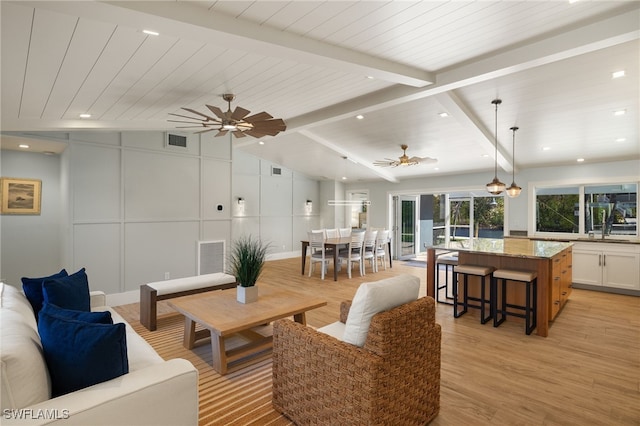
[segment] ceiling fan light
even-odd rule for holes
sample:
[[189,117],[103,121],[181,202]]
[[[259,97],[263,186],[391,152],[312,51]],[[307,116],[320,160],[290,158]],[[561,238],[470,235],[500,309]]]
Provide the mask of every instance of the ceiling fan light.
[[498,195],[502,193],[505,189],[506,185],[500,181],[497,177],[493,177],[495,178],[489,183],[486,186],[487,191],[493,195]]
[[237,126],[235,124],[229,123],[225,123],[222,125],[222,129],[227,130],[228,130],[232,131],[237,130]]
[[522,190],[522,188],[518,186],[517,186],[515,182],[512,182],[511,184],[506,190],[507,195],[511,198],[515,198],[519,196]]

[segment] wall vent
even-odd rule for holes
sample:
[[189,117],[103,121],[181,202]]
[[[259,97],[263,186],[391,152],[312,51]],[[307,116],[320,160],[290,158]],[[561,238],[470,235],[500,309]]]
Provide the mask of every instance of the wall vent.
[[225,273],[225,240],[220,240],[218,241],[198,241],[198,257],[197,261],[198,269],[197,274],[201,275],[220,272]]
[[172,146],[186,148],[187,146],[187,137],[182,135],[167,133],[166,136],[166,146]]
[[272,165],[271,170],[271,174],[275,176],[281,176],[282,174],[282,169],[278,167],[273,167]]

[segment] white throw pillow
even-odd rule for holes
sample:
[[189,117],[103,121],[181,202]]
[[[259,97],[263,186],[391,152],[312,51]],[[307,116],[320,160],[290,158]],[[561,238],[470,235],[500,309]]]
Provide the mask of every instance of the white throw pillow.
[[417,299],[419,294],[420,279],[412,275],[405,274],[375,282],[361,284],[356,293],[352,302],[347,319],[343,337],[343,341],[362,347],[365,342],[372,317],[376,314]]

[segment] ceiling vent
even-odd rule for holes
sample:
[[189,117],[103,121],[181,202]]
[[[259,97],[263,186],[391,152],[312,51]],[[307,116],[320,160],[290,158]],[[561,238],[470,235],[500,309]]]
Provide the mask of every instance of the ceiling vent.
[[271,174],[274,176],[281,176],[282,174],[282,169],[278,167],[273,167],[272,165],[271,170]]

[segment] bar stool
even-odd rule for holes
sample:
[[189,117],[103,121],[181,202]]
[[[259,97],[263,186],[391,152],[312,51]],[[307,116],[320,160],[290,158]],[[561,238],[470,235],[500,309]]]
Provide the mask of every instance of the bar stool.
[[[440,256],[436,259],[436,302],[446,304],[452,305],[454,303],[450,301],[454,298],[448,295],[448,286],[449,268],[453,274],[453,268],[458,265],[458,254],[456,253],[454,254],[448,254]],[[445,274],[445,281],[444,285],[440,286],[440,270],[439,266],[444,264]],[[439,298],[440,290],[445,289],[445,300],[440,300]]]
[[[493,312],[492,313],[493,305],[491,299],[486,297],[485,284],[485,280],[488,276],[491,284],[492,278],[492,274],[495,268],[490,266],[468,265],[459,265],[454,267],[453,281],[454,317],[458,318],[467,312],[468,308],[480,309],[481,313],[481,323],[484,324],[492,318]],[[468,279],[469,275],[481,277],[480,297],[470,297],[468,294]],[[458,302],[458,274],[463,275],[463,302]],[[485,316],[485,309],[488,304],[489,308],[489,314]],[[479,302],[479,305],[469,304],[469,301]],[[458,313],[458,305],[462,306],[463,310]]]
[[[507,315],[523,318],[525,319],[525,331],[528,336],[536,328],[537,322],[537,272],[523,271],[514,270],[501,269],[494,271],[491,286],[491,298],[493,302],[494,322],[494,327],[498,327],[501,323],[505,321]],[[525,305],[516,305],[507,303],[507,281],[523,283],[526,285],[526,292]],[[498,281],[501,280],[501,299],[498,304]],[[524,312],[524,314],[508,311],[507,308],[516,309]],[[497,317],[500,313],[500,318]]]

